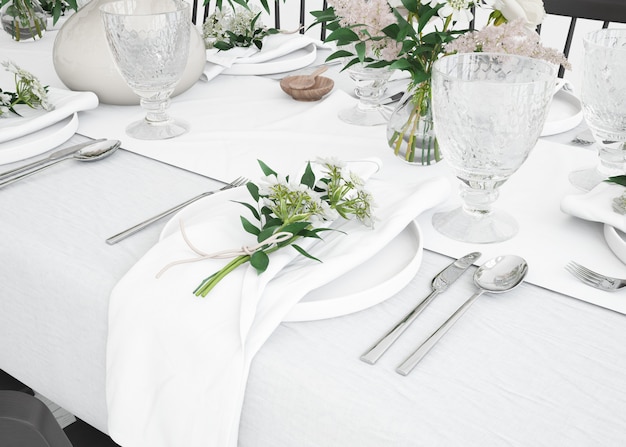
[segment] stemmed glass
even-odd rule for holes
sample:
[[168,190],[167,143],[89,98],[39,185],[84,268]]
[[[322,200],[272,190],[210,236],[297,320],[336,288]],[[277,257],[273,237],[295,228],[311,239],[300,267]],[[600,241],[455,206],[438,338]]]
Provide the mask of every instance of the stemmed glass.
[[465,242],[488,243],[508,240],[518,232],[518,225],[515,219],[507,213],[491,207],[499,194],[498,188],[523,164],[540,135],[554,91],[557,66],[541,60],[508,54],[468,53],[443,57],[434,64],[432,76],[432,108],[435,134],[440,146],[443,158],[461,181],[460,190],[463,206],[450,211],[436,213],[432,219],[434,228],[448,237]]
[[132,0],[123,0],[105,4],[100,8],[107,40],[117,67],[125,80],[131,88],[140,98],[140,103],[146,114],[144,119],[132,123],[125,129],[128,135],[137,139],[152,140],[171,138],[185,133],[189,128],[186,124],[169,117],[166,111],[170,103],[170,96],[183,73],[188,57],[190,34],[190,4],[183,0],[162,0],[143,2]]
[[367,67],[365,63],[358,63],[348,67],[347,71],[350,77],[356,84],[354,91],[359,101],[355,106],[347,109],[341,110],[338,115],[340,119],[347,123],[364,126],[371,126],[385,124],[387,120],[382,112],[381,98],[386,89],[387,82],[393,71],[386,67],[378,68]]
[[589,190],[610,176],[625,174],[626,148],[626,90],[625,86],[626,72],[626,29],[602,29],[586,35],[584,39],[584,55],[581,100],[583,107],[583,114],[596,142],[598,149],[599,162],[596,167],[572,172],[569,177],[571,183],[583,190]]

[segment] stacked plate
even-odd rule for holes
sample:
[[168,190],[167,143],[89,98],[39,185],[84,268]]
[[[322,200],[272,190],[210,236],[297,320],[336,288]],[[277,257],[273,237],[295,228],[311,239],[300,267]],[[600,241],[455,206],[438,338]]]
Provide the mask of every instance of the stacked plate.
[[301,34],[275,34],[264,38],[261,50],[254,48],[236,48],[226,51],[221,51],[213,49],[207,50],[207,63],[204,73],[208,81],[221,73],[231,75],[264,75],[280,73],[296,70],[308,66],[316,60],[318,47],[324,46],[321,42]]
[[93,92],[74,92],[62,89],[50,88],[48,96],[53,108],[50,112],[40,108],[34,109],[24,105],[19,105],[14,108],[22,116],[10,115],[0,119],[0,164],[6,164],[25,159],[45,152],[65,142],[74,135],[78,127],[78,121],[77,112],[95,108],[98,104],[98,97]]

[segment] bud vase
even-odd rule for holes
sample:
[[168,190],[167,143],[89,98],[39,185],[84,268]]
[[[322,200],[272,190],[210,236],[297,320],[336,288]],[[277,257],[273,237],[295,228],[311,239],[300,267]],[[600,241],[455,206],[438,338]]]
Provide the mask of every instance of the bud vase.
[[441,160],[439,148],[433,129],[430,95],[430,83],[423,83],[407,92],[397,104],[387,123],[387,141],[396,156],[409,163],[417,165],[429,165],[434,164]]
[[47,15],[41,6],[39,0],[12,0],[5,4],[0,13],[0,20],[2,24],[2,28],[16,41],[25,41],[40,39],[46,31]]

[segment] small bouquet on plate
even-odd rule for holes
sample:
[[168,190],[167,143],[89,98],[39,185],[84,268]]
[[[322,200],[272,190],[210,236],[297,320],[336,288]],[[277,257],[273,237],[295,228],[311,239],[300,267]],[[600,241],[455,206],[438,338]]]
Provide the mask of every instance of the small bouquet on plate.
[[264,163],[259,161],[262,170],[265,175],[260,184],[248,183],[247,188],[253,203],[238,202],[247,208],[253,218],[253,222],[242,215],[240,219],[245,231],[255,236],[258,243],[251,247],[244,247],[243,252],[234,252],[234,258],[224,267],[203,280],[194,292],[196,296],[206,296],[222,279],[239,266],[248,263],[261,274],[267,269],[270,261],[269,254],[286,247],[291,246],[300,254],[314,260],[319,261],[295,242],[303,238],[321,239],[319,234],[332,228],[323,226],[325,222],[331,222],[339,218],[348,219],[356,219],[368,226],[372,226],[372,196],[364,189],[362,179],[355,174],[347,171],[344,164],[336,160],[319,160],[321,173],[318,179],[309,162],[299,182],[287,177],[279,175]]
[[22,104],[32,108],[36,108],[40,107],[47,111],[52,110],[53,106],[49,103],[47,94],[48,90],[48,86],[43,86],[39,80],[29,72],[22,69],[11,61],[4,61],[1,65],[8,71],[14,74],[15,84],[15,91],[11,91],[0,89],[0,118],[7,118],[11,113],[20,116],[20,115],[15,109],[16,105]]

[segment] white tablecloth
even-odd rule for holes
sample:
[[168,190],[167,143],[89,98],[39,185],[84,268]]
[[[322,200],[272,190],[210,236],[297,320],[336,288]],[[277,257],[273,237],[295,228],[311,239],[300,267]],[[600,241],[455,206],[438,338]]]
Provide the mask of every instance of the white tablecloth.
[[[443,321],[473,290],[469,273],[421,314],[420,319],[375,367],[357,359],[377,338],[428,293],[430,278],[451,260],[428,250],[417,277],[401,292],[378,306],[344,317],[305,323],[282,323],[253,361],[242,413],[239,445],[244,446],[305,446],[514,445],[623,446],[626,442],[626,380],[622,372],[626,367],[626,328],[623,315],[527,283],[506,296],[480,298],[471,310],[407,378],[394,373],[394,369],[427,333]],[[92,165],[70,162],[0,191],[0,255],[4,263],[0,275],[0,367],[99,429],[108,430],[104,390],[108,296],[116,281],[156,242],[161,225],[157,225],[116,246],[105,245],[104,239],[117,231],[187,197],[217,184],[202,177],[124,151]],[[423,175],[421,168],[402,166],[398,170]],[[576,292],[585,295],[592,290],[576,283]],[[31,46],[7,46],[17,54]]]

